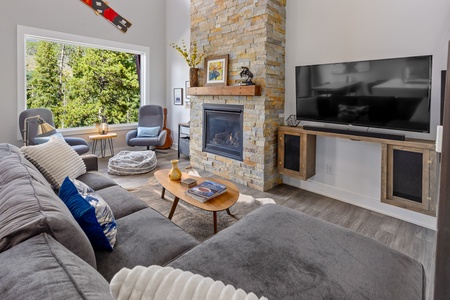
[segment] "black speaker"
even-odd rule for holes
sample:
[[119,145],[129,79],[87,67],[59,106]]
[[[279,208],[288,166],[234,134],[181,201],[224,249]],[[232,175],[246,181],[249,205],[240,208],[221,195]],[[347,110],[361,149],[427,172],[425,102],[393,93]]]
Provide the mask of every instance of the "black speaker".
[[300,136],[285,134],[284,149],[285,150],[284,157],[284,168],[287,169],[299,172],[300,170]]
[[407,199],[415,202],[422,203],[423,156],[423,154],[421,153],[409,151],[395,150],[393,152],[393,195],[399,197]]

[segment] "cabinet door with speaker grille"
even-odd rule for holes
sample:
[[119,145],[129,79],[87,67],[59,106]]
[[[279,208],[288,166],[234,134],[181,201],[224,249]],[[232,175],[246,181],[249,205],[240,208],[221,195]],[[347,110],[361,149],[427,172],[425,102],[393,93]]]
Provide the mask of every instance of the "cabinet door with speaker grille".
[[435,216],[436,212],[435,208],[437,195],[436,179],[436,152],[430,149],[426,149],[384,144],[382,156],[382,189],[381,202],[430,215]]
[[300,131],[294,127],[280,127],[278,131],[278,169],[281,174],[305,180],[316,174],[315,171],[316,141],[316,136],[307,134]]

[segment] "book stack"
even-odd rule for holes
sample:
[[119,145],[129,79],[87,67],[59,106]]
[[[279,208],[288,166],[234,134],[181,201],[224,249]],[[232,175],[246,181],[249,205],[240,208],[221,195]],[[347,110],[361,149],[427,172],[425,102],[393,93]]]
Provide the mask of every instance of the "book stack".
[[187,190],[185,193],[189,196],[201,202],[205,202],[217,196],[226,192],[226,186],[217,182],[209,181],[208,180],[203,182],[198,185]]

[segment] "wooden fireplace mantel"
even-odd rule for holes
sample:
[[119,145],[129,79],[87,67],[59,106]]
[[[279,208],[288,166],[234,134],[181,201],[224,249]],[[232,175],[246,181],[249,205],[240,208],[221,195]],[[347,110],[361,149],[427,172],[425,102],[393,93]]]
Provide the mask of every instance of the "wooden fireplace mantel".
[[196,96],[261,96],[261,86],[255,85],[250,86],[218,86],[196,87],[192,87],[188,88],[188,94]]

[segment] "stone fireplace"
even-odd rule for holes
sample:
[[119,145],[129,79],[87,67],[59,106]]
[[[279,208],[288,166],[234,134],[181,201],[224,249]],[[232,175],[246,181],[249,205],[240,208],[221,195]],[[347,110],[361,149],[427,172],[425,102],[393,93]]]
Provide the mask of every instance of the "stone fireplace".
[[[239,77],[242,66],[248,67],[254,75],[253,82],[261,87],[261,96],[233,96],[222,93],[218,95],[199,96],[191,95],[191,108],[190,127],[191,141],[190,145],[191,163],[194,167],[202,169],[241,184],[265,191],[281,183],[282,178],[277,169],[277,128],[284,123],[284,75],[286,0],[191,0],[191,42],[195,41],[202,52],[209,56],[229,54],[227,86],[236,86],[245,79]],[[204,108],[210,105],[228,107],[241,106],[242,133],[236,134],[227,131],[208,133],[208,116],[204,119]],[[242,153],[236,156],[210,151],[204,138],[217,139],[209,144],[224,143],[233,147],[242,146]],[[200,69],[200,82],[204,81],[204,71]],[[223,121],[219,117],[219,123]]]
[[203,122],[202,151],[219,155],[240,161],[243,161],[243,133],[243,105],[203,104]]

